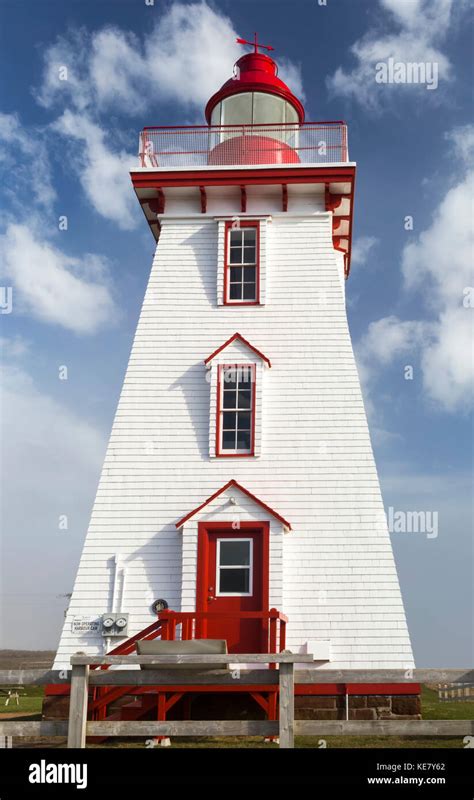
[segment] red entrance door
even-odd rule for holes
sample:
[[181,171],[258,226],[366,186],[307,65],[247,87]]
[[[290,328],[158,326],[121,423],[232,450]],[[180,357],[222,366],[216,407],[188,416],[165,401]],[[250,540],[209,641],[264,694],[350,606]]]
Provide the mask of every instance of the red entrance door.
[[268,622],[262,619],[247,619],[240,616],[241,612],[257,612],[268,611],[268,524],[242,523],[237,531],[233,529],[230,524],[204,523],[199,526],[199,546],[197,592],[197,610],[210,613],[198,628],[197,635],[201,638],[226,639],[229,652],[241,653],[266,652]]

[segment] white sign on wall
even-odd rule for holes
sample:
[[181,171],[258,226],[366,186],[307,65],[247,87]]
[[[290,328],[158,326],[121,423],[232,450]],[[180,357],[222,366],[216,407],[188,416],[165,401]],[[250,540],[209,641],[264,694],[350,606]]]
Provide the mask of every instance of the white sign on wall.
[[89,616],[77,616],[72,619],[71,628],[73,633],[79,634],[84,633],[99,632],[100,628],[100,621],[97,617]]

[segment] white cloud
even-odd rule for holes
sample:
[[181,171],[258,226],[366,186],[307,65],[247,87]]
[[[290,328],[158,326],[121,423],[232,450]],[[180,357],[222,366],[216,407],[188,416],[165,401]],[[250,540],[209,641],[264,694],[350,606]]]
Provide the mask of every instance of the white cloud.
[[469,167],[473,160],[474,156],[474,125],[467,124],[456,128],[446,134],[446,139],[452,142],[455,150],[455,154],[460,160],[464,167]]
[[276,56],[275,59],[278,66],[278,77],[285,82],[294,94],[298,97],[300,101],[304,103],[306,97],[303,84],[303,80],[300,65],[293,62],[285,57],[280,57]]
[[378,238],[371,236],[361,236],[356,239],[352,247],[351,262],[353,264],[364,264],[367,260],[372,250],[379,242]]
[[447,412],[463,411],[472,407],[474,396],[474,344],[473,309],[457,308],[448,308],[440,314],[437,325],[435,341],[422,349],[422,366],[425,389],[430,397]]
[[68,256],[48,241],[41,239],[33,229],[23,224],[9,224],[5,232],[0,238],[0,252],[3,273],[2,277],[13,284],[13,313],[18,309],[46,322],[59,325],[78,334],[90,334],[115,320],[117,312],[108,282],[106,261],[103,257],[93,254],[86,254],[81,259]]
[[84,111],[91,101],[88,72],[88,67],[90,56],[90,47],[89,34],[84,28],[70,30],[68,34],[57,38],[56,42],[44,51],[44,68],[41,86],[35,93],[36,99],[43,107],[48,108],[57,102],[63,106],[66,100],[71,101],[77,110]]
[[[73,571],[79,555],[105,446],[104,436],[96,427],[38,388],[28,373],[10,364],[2,370],[2,412],[1,417],[4,496],[2,545],[3,567],[2,592],[6,593],[3,609],[2,639],[4,646],[37,648],[54,647],[59,633],[65,601],[57,598],[57,593],[71,590],[74,577]],[[59,528],[59,515],[68,515],[68,530]]]
[[[61,37],[45,52],[45,67],[42,85],[37,94],[39,102],[47,108],[64,101],[65,94],[77,111],[88,110],[92,112],[119,108],[122,113],[152,112],[154,103],[173,100],[193,112],[203,112],[207,99],[230,77],[233,64],[244,52],[235,40],[238,34],[229,18],[210,7],[206,2],[186,3],[174,2],[142,38],[114,26],[109,26],[91,34],[83,30]],[[282,79],[288,80],[294,91],[303,94],[300,68],[287,59],[280,59],[279,63]],[[68,81],[59,80],[60,65],[68,67]]]
[[399,355],[418,351],[423,375],[423,385],[429,399],[444,411],[451,412],[464,411],[473,405],[474,393],[473,307],[466,300],[470,287],[474,287],[473,261],[474,243],[472,220],[472,199],[474,195],[474,171],[469,168],[469,157],[474,145],[474,126],[465,126],[450,132],[449,137],[465,171],[459,183],[448,191],[437,207],[430,225],[412,242],[406,245],[402,254],[402,270],[405,288],[418,293],[430,317],[429,321],[402,321],[395,317],[384,318],[370,325],[367,333],[361,340],[357,349],[362,380],[368,385],[374,380],[376,367],[386,365]]
[[467,5],[464,0],[455,5],[453,0],[378,0],[381,8],[390,14],[389,19],[398,30],[386,32],[374,24],[363,37],[355,42],[350,49],[356,64],[350,71],[340,67],[327,79],[328,88],[335,94],[358,102],[374,111],[393,106],[392,91],[412,95],[415,91],[418,98],[421,92],[430,100],[439,99],[440,92],[428,91],[425,83],[376,83],[376,65],[380,62],[387,63],[391,57],[396,62],[434,64],[437,71],[436,85],[452,80],[453,74],[452,66],[447,56],[440,48],[440,44],[447,34],[456,14],[460,14]]
[[77,143],[66,149],[71,152],[71,165],[78,175],[86,196],[95,210],[102,216],[114,222],[123,230],[131,230],[137,225],[137,202],[133,192],[129,174],[129,170],[137,165],[137,157],[122,150],[114,152],[107,146],[107,132],[89,119],[86,114],[74,113],[68,110],[50,127],[55,131],[68,139],[83,144],[79,154],[77,150]]
[[[51,169],[43,131],[37,127],[31,128],[22,125],[17,114],[8,114],[0,113],[0,170],[4,174],[3,185],[3,190],[14,207],[24,208],[25,193],[33,195],[37,203],[47,210],[51,207],[56,197],[51,178]],[[13,186],[11,179],[14,174]]]
[[[473,263],[474,245],[472,218],[472,199],[474,195],[474,170],[468,168],[461,182],[449,190],[438,206],[431,224],[416,240],[405,247],[402,259],[402,267],[406,288],[418,290],[423,296],[426,306],[437,314],[436,335],[428,347],[424,348],[422,355],[422,364],[425,386],[431,398],[449,411],[461,410],[472,405],[474,384],[473,307],[464,305],[466,291],[474,285]],[[474,127],[467,126],[453,131],[449,137],[453,143],[457,154],[467,163],[474,141]]]
[[[384,368],[398,359],[400,371],[406,364],[406,357],[410,357],[408,363],[412,364],[418,357],[420,347],[431,338],[431,324],[420,321],[402,321],[395,314],[370,323],[367,331],[358,342],[355,350],[359,375],[364,391],[364,397],[367,414],[373,421],[376,427],[374,439],[379,442],[386,441],[394,436],[389,431],[385,431],[380,426],[382,420],[380,411],[376,407],[372,397],[374,384],[381,374]],[[401,358],[405,357],[402,363]]]
[[425,32],[428,30],[431,37],[444,33],[447,27],[450,23],[451,14],[453,9],[454,0],[412,0],[380,0],[382,7],[389,11],[400,25],[415,31]]
[[[78,175],[88,200],[100,215],[115,222],[123,230],[132,230],[139,222],[138,208],[128,174],[129,169],[138,165],[136,152],[131,155],[119,147],[122,133],[110,130],[109,112],[134,115],[153,114],[153,107],[160,102],[178,103],[184,111],[200,123],[203,119],[205,106],[209,98],[231,75],[233,63],[245,52],[236,42],[237,34],[230,19],[212,8],[205,2],[186,3],[174,2],[152,24],[150,16],[150,30],[140,37],[116,26],[108,26],[93,32],[82,29],[70,31],[45,50],[43,80],[35,95],[39,103],[49,109],[59,106],[66,109],[50,128],[73,145],[62,152],[66,161]],[[300,67],[283,57],[280,61],[280,74],[299,95],[303,95]],[[155,122],[152,116],[146,122]]]
[[8,337],[0,337],[0,352],[4,360],[5,359],[15,359],[23,356],[29,352],[30,346],[29,342],[19,335]]
[[369,364],[375,361],[383,366],[392,362],[394,358],[407,353],[411,350],[416,351],[428,332],[426,324],[418,321],[403,321],[393,315],[371,323],[366,334],[362,337],[357,348],[359,356],[363,362]]

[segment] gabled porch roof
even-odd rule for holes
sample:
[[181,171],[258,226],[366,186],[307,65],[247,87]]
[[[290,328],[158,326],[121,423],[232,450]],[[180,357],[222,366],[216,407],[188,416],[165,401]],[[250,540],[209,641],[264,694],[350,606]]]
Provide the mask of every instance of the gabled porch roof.
[[243,493],[281,523],[289,532],[291,529],[291,524],[277,512],[236,481],[233,479],[224,484],[221,488],[208,498],[200,505],[191,511],[176,523],[176,528],[181,528],[185,522],[189,520],[206,507],[210,503],[230,487],[234,487]]
[[268,367],[271,367],[270,359],[266,356],[239,333],[236,332],[225,342],[206,358],[204,363],[207,365],[221,352],[235,341],[238,341],[249,349],[261,359],[267,363]]

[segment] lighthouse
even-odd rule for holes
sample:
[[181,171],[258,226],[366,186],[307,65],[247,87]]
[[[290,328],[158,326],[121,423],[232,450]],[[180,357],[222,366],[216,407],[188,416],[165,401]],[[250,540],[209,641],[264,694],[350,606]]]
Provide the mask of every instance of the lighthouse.
[[402,668],[414,663],[347,319],[345,293],[350,271],[356,165],[349,157],[345,122],[306,122],[303,104],[281,79],[270,49],[253,40],[224,85],[208,101],[202,126],[146,127],[140,135],[139,166],[131,172],[131,182],[157,246],[74,587],[54,667],[68,667],[70,656],[78,650],[94,655],[115,651],[158,621],[157,635],[181,639],[204,638],[225,640],[230,653],[262,653],[285,647],[296,653],[313,653],[313,669]]

